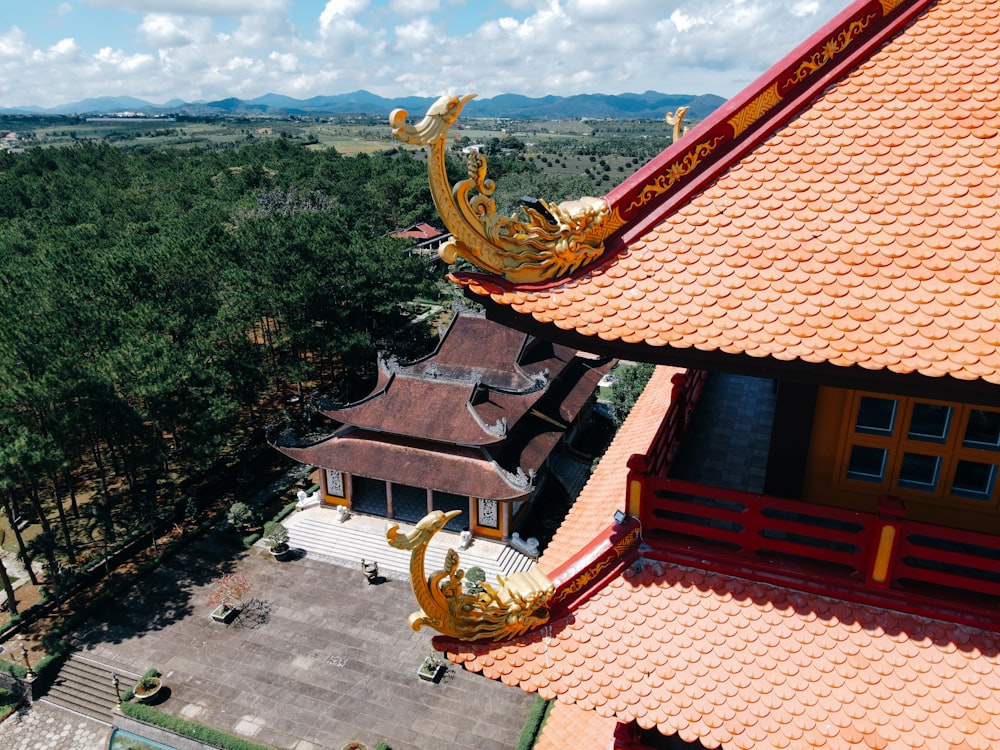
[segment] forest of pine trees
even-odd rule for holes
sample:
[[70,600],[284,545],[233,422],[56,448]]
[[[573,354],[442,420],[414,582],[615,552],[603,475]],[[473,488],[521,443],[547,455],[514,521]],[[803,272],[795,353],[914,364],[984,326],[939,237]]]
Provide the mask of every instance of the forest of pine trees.
[[[0,155],[0,509],[23,560],[40,560],[51,582],[78,568],[87,546],[106,551],[155,514],[177,517],[192,505],[181,483],[208,477],[262,446],[263,427],[301,416],[313,389],[342,402],[365,395],[372,384],[378,350],[408,359],[427,352],[434,345],[429,328],[408,325],[419,308],[412,303],[441,296],[440,278],[391,233],[419,222],[439,223],[429,194],[425,162],[404,149],[349,157],[277,138],[248,145],[201,149],[126,150],[95,141]],[[521,158],[504,158],[490,165],[502,210],[509,211],[523,193],[558,200],[583,194],[582,180],[551,178]],[[285,399],[296,395],[296,414],[285,414]],[[22,536],[15,518],[31,525]],[[455,180],[465,172],[456,159]]]
[[[411,300],[436,294],[428,264],[406,253],[406,243],[388,235],[417,221],[434,221],[424,165],[405,152],[348,158],[275,140],[241,148],[128,152],[97,143],[0,155],[0,475],[0,508],[10,521],[21,517],[41,526],[25,541],[11,522],[22,556],[43,561],[47,571],[72,568],[81,556],[74,527],[95,526],[90,538],[115,537],[150,506],[181,501],[173,478],[194,476],[226,461],[280,415],[266,406],[308,384],[340,398],[363,396],[379,348],[392,347],[411,316]],[[84,491],[90,500],[82,513],[76,497]]]

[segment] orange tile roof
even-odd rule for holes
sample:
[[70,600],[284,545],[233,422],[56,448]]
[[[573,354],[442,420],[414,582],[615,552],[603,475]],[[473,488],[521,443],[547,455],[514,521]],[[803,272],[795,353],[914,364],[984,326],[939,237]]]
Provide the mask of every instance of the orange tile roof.
[[[541,323],[609,341],[810,362],[1000,383],[1000,12],[990,0],[941,0],[837,79],[817,79],[817,93],[800,112],[785,112],[749,151],[696,191],[681,196],[649,231],[628,241],[610,261],[551,287],[517,288],[475,277],[465,278],[473,291]],[[690,154],[704,153],[710,128],[697,128],[676,145]],[[883,9],[907,4],[886,1]]]
[[614,750],[614,732],[617,722],[594,712],[581,709],[572,704],[558,702],[552,705],[541,732],[536,741],[532,750]]
[[[609,735],[620,721],[726,750],[786,748],[984,749],[1000,745],[1000,634],[808,594],[695,569],[642,560],[597,591],[570,614],[505,644],[447,642],[449,657],[472,671],[560,702],[543,731],[541,748],[604,749],[612,746]],[[659,367],[538,564],[546,571],[554,570],[605,528],[609,516],[624,503],[626,462],[632,453],[645,453],[670,402],[673,368]]]
[[584,548],[608,526],[615,510],[625,509],[627,473],[626,462],[633,453],[647,453],[671,400],[671,378],[684,370],[668,367],[656,367],[649,382],[573,505],[571,510],[538,560],[539,567],[549,575]]
[[[640,572],[630,568],[568,617],[507,644],[452,646],[450,658],[487,677],[615,719],[726,750],[768,750],[774,748],[963,748],[983,750],[1000,746],[1000,638],[998,634],[846,603],[687,568],[647,562]],[[603,747],[599,744],[571,744],[575,748]]]

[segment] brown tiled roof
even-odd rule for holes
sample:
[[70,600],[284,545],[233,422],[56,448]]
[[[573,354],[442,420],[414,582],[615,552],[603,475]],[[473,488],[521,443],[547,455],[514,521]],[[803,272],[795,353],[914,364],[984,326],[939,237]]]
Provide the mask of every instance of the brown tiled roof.
[[[727,750],[770,750],[776,748],[990,749],[1000,746],[1000,635],[979,630],[850,604],[696,570],[647,562],[640,573],[631,568],[566,618],[504,645],[472,644],[450,649],[452,659],[493,679],[609,717]],[[579,744],[574,748],[597,748],[602,744]]]
[[[1000,383],[1000,12],[989,0],[941,0],[863,59],[851,60],[853,41],[884,22],[883,13],[905,13],[923,3],[855,2],[844,19],[811,40],[801,60],[787,58],[756,86],[675,144],[670,169],[650,181],[638,199],[656,206],[656,221],[634,238],[626,227],[614,258],[558,285],[517,288],[480,277],[466,278],[473,291],[545,325],[604,341],[644,345],[660,351],[711,352],[884,371]],[[737,143],[748,116],[753,122],[748,149],[727,151],[728,163],[713,163],[713,146],[724,136]],[[816,71],[811,90],[781,99],[782,86]],[[850,59],[848,68],[835,69],[840,58]]]
[[431,368],[445,375],[452,372],[467,373],[474,368],[485,385],[511,390],[519,390],[531,386],[534,375],[545,370],[558,370],[575,355],[575,350],[541,341],[533,341],[523,333],[479,316],[463,314],[455,318],[435,352],[405,369],[415,375],[425,375]]
[[454,446],[447,449],[439,445],[408,441],[384,435],[376,435],[348,428],[331,437],[306,447],[275,446],[282,452],[301,463],[343,471],[355,475],[462,495],[501,500],[515,499],[525,495],[527,490],[507,480],[502,469],[479,449]]
[[[490,434],[472,415],[469,406],[474,387],[469,384],[430,381],[398,376],[389,380],[385,389],[361,402],[343,408],[326,410],[323,413],[339,422],[378,432],[415,436],[437,441],[462,445],[481,445],[502,441],[500,433]],[[513,412],[499,407],[486,424],[495,424],[502,416],[514,423],[530,405],[530,401],[519,405],[516,399],[509,399]]]
[[607,362],[593,361],[594,373],[585,372],[573,349],[536,340],[522,333],[481,317],[462,315],[456,317],[434,353],[415,363],[397,367],[393,377],[381,370],[377,387],[367,398],[353,404],[323,410],[323,414],[339,422],[372,431],[402,435],[461,445],[485,445],[503,442],[505,436],[498,430],[488,430],[504,419],[509,432],[546,395],[548,385],[571,367],[580,373],[578,387],[560,408],[566,420],[572,420],[595,388],[601,374],[611,366]]

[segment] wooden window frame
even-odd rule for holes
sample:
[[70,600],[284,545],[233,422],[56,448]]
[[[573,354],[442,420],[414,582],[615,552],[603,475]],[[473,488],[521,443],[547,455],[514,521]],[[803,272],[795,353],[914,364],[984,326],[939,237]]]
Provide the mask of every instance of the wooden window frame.
[[[976,510],[996,511],[1000,506],[1000,450],[967,447],[963,445],[970,415],[977,410],[996,412],[1000,410],[957,403],[853,390],[841,427],[840,449],[833,481],[839,489],[872,494],[891,494],[923,503]],[[908,435],[914,408],[917,403],[945,406],[951,409],[947,435],[943,443],[930,440],[911,439]],[[996,471],[989,499],[977,499],[952,493],[956,471],[961,461],[994,466]],[[896,412],[891,435],[855,431],[861,399],[866,397],[896,401]],[[905,453],[939,457],[940,461],[937,476],[937,487],[932,491],[899,484],[899,477]],[[848,477],[847,472],[852,450],[855,445],[888,450],[882,482],[868,481]]]

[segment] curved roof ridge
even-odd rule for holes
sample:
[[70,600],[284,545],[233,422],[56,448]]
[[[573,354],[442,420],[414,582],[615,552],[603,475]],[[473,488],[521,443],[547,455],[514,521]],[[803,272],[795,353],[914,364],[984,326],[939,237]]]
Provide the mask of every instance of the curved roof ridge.
[[649,230],[685,200],[739,160],[755,146],[762,134],[779,127],[847,70],[854,66],[891,38],[935,0],[856,0],[739,93],[604,196],[610,205],[614,230],[605,241],[606,252],[595,262],[564,278],[518,285],[483,273],[453,273],[454,280],[482,289],[476,293],[501,293],[514,290],[550,289],[592,272],[615,258],[622,248]]
[[[470,294],[483,295],[488,314],[512,326],[572,346],[625,359],[752,373],[777,367],[787,376],[807,383],[837,379],[856,388],[900,390],[914,395],[991,404],[1000,381],[1000,273],[997,172],[1000,29],[995,4],[973,0],[941,0],[919,15],[923,0],[902,5],[888,30],[899,32],[876,48],[876,38],[852,51],[837,35],[828,36],[830,60],[816,77],[823,90],[779,117],[776,108],[761,118],[746,154],[704,184],[679,185],[659,208],[670,211],[606,262],[549,288],[505,288],[495,280],[469,280]],[[850,23],[876,25],[882,4],[860,3],[851,8],[870,15]],[[799,61],[809,71],[817,64],[810,58]]]

